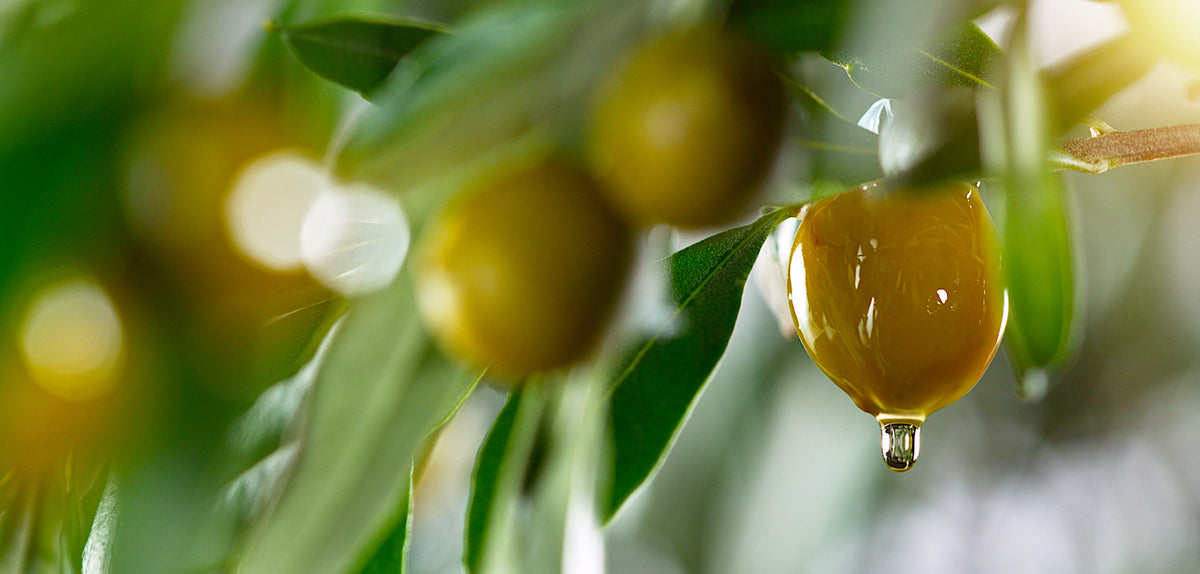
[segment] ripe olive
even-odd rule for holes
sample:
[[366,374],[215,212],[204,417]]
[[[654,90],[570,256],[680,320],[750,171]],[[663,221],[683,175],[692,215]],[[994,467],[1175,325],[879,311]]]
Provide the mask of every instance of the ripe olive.
[[433,227],[419,252],[417,290],[420,311],[435,338],[451,353],[478,366],[490,366],[489,373],[512,382],[530,373],[569,365],[588,354],[601,333],[622,289],[631,257],[631,236],[624,221],[603,201],[586,172],[550,161],[484,178],[464,190]]
[[725,223],[736,217],[748,204],[771,165],[780,142],[785,111],[785,94],[769,60],[747,45],[721,31],[706,28],[665,35],[639,48],[613,70],[600,89],[589,120],[588,153],[591,167],[614,202],[640,223],[666,223],[682,227],[702,227]]
[[913,192],[888,189],[874,182],[815,203],[806,209],[794,242],[788,280],[789,298],[797,330],[813,361],[866,412],[885,424],[899,420],[918,428],[927,415],[957,400],[971,389],[987,367],[999,345],[1007,312],[1006,297],[1001,279],[996,234],[977,189],[969,184],[947,183],[944,188]]

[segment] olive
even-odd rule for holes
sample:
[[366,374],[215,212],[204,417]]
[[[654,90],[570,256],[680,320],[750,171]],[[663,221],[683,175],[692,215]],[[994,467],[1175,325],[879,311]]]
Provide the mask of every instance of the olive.
[[811,204],[804,213],[794,242],[788,277],[789,299],[797,330],[811,358],[862,410],[876,417],[887,433],[888,424],[903,423],[914,434],[927,415],[956,401],[972,388],[988,366],[1000,343],[1007,312],[1006,297],[1001,278],[996,233],[976,187],[954,182],[918,192],[888,189],[874,182]]
[[617,65],[600,87],[589,120],[587,151],[591,168],[614,203],[641,224],[663,223],[692,228],[724,224],[741,215],[770,169],[780,143],[786,107],[785,93],[770,61],[748,45],[722,31],[707,27],[664,35],[639,48]]
[[491,174],[467,186],[434,224],[418,252],[417,293],[420,312],[436,340],[452,354],[472,364],[489,367],[489,374],[513,383],[534,372],[567,366],[587,356],[597,341],[624,285],[632,249],[631,235],[625,223],[602,199],[587,172],[547,159],[535,165]]

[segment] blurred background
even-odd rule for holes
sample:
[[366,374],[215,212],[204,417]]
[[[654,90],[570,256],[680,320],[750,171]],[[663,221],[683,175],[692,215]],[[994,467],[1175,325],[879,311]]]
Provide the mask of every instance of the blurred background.
[[[31,532],[71,522],[72,502],[101,508],[113,459],[123,463],[121,526],[133,571],[166,571],[172,554],[193,553],[202,571],[224,571],[220,559],[232,544],[227,529],[196,538],[179,524],[204,521],[210,494],[239,467],[286,442],[283,429],[240,450],[226,446],[231,426],[272,385],[300,373],[346,300],[392,282],[411,242],[402,206],[393,193],[331,180],[325,155],[364,100],[306,71],[263,24],[268,20],[299,22],[350,11],[451,21],[472,3],[467,0],[12,0],[0,4],[0,463],[0,571],[11,571],[53,551],[30,546]],[[813,366],[793,332],[768,267],[786,255],[790,237],[769,241],[750,282],[729,351],[661,471],[605,533],[607,571],[612,573],[849,572],[1196,572],[1200,561],[1200,385],[1200,157],[1128,166],[1098,176],[1069,173],[1083,290],[1080,353],[1039,403],[1021,402],[1002,355],[969,395],[931,417],[924,427],[921,463],[903,476],[891,472],[879,461],[878,427]],[[505,398],[498,390],[480,386],[439,438],[416,490],[411,572],[458,573],[470,475],[477,449]],[[1200,122],[1200,103],[1186,98],[1197,71],[1166,60],[1095,113],[1120,130]],[[1118,4],[1083,0],[1033,1],[1034,42],[1043,65],[1053,65],[1128,28]],[[977,22],[1001,42],[1014,14],[999,8]],[[873,101],[859,93],[838,107],[861,115]],[[810,78],[844,78],[843,70],[826,62]],[[65,533],[66,544],[83,549],[87,533]],[[700,238],[675,236],[677,247]]]

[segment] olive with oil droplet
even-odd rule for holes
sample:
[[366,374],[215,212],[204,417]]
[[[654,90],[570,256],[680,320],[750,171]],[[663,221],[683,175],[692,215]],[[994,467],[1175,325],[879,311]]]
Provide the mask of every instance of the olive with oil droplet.
[[812,359],[862,410],[876,417],[881,426],[884,460],[892,470],[909,470],[919,453],[919,428],[928,415],[958,400],[972,388],[988,366],[1000,342],[1007,312],[1006,296],[1001,279],[996,233],[977,189],[969,184],[947,183],[942,188],[920,191],[890,190],[880,183],[870,183],[809,205],[803,213],[790,258],[788,282],[789,301],[798,332]]

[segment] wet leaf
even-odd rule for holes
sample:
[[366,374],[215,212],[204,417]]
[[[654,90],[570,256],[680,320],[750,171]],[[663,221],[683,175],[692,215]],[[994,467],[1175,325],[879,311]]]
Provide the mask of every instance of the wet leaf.
[[[801,109],[802,133],[799,143],[809,155],[811,168],[810,181],[858,182],[876,179],[882,175],[879,169],[878,148],[878,136],[858,125],[855,119],[849,118],[831,105],[813,89],[797,78],[785,78],[785,87]],[[849,187],[839,183],[836,187]]]
[[345,17],[339,17],[295,26],[277,25],[278,30],[297,58],[307,67],[318,75],[370,98],[384,83],[402,59],[415,48],[430,38],[445,33],[447,29],[437,24],[414,20],[389,20]]
[[790,208],[782,208],[765,215],[752,224],[720,233],[677,252],[668,259],[670,293],[677,310],[667,323],[635,346],[627,356],[613,386],[610,409],[614,454],[610,494],[602,507],[602,518],[606,521],[612,518],[632,493],[653,474],[670,448],[723,354],[736,322],[747,277],[763,244],[777,225],[795,213]]
[[1004,59],[1004,52],[974,23],[967,23],[948,32],[940,39],[928,45],[912,45],[880,48],[867,51],[853,51],[843,48],[823,51],[822,55],[832,62],[844,68],[852,80],[861,88],[880,97],[900,98],[927,86],[950,86],[970,89],[989,88],[993,85],[988,80],[991,70]]
[[978,178],[981,170],[980,147],[980,134],[976,116],[975,98],[972,93],[961,88],[938,86],[929,86],[895,103],[893,121],[882,129],[879,140],[879,158],[884,173],[896,187],[905,189],[937,184],[948,179],[964,180]]

